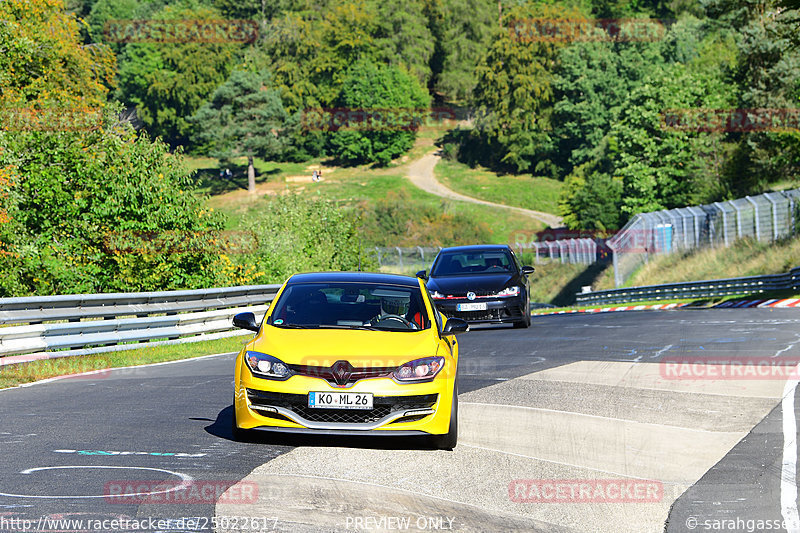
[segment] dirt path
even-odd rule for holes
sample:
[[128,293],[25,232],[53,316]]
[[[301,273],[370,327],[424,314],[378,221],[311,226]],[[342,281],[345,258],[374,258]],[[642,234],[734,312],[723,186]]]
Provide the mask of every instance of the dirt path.
[[407,176],[414,185],[423,190],[441,197],[450,199],[512,210],[520,214],[534,218],[554,228],[563,226],[561,217],[548,213],[490,202],[461,194],[450,189],[435,179],[434,168],[441,158],[436,152],[432,152],[409,164],[407,170]]

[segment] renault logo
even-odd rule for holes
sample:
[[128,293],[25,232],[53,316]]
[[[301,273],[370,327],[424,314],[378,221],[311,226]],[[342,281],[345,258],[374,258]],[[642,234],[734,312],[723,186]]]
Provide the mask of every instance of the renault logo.
[[350,379],[353,369],[352,365],[346,361],[338,361],[333,364],[331,368],[334,379],[338,385],[345,385]]
[[469,300],[473,300],[476,298],[476,294],[475,293],[470,291],[470,292],[467,293],[467,299]]

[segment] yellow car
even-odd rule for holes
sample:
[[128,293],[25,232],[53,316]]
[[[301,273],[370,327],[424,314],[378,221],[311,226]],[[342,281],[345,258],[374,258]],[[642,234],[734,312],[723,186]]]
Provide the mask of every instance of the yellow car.
[[330,272],[293,275],[281,288],[259,327],[252,312],[234,316],[233,325],[258,332],[244,347],[236,359],[233,427],[234,439],[246,438],[251,430],[334,435],[427,436],[438,449],[452,449],[457,443],[457,383],[458,345],[454,334],[468,330],[468,323],[458,318],[447,319],[436,310],[422,279],[388,274]]

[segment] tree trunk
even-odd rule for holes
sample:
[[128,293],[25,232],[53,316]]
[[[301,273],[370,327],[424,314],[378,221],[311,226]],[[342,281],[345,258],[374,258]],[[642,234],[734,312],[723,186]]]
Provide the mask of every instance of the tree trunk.
[[255,176],[255,172],[253,160],[254,160],[253,156],[248,156],[248,192],[252,194],[256,192]]

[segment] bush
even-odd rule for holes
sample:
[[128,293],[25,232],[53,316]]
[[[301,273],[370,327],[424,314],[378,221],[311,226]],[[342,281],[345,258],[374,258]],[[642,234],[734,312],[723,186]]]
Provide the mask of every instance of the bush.
[[334,202],[315,196],[296,194],[287,194],[269,200],[248,215],[243,222],[243,230],[253,232],[258,240],[257,249],[252,253],[244,254],[237,259],[239,273],[251,268],[250,281],[254,283],[271,283],[282,282],[290,275],[300,272],[339,270],[348,271],[377,269],[377,265],[363,249],[358,230],[359,218],[354,210],[342,209]]
[[408,191],[401,190],[396,192],[392,191],[366,210],[363,216],[364,237],[370,246],[448,246],[464,244],[473,244],[490,241],[492,231],[485,222],[477,223],[465,215],[447,213],[447,203],[443,202],[438,206],[412,201]]
[[[179,153],[171,156],[164,143],[137,136],[130,129],[111,126],[107,122],[104,127],[91,132],[7,132],[0,134],[0,168],[7,184],[0,208],[8,221],[0,225],[0,248],[4,254],[0,266],[0,296],[44,294],[197,288],[220,282],[218,272],[219,254],[206,248],[223,224],[222,217],[204,208],[204,201],[191,192],[193,183]],[[146,241],[156,241],[158,245],[146,247]],[[168,243],[177,238],[179,246]]]

